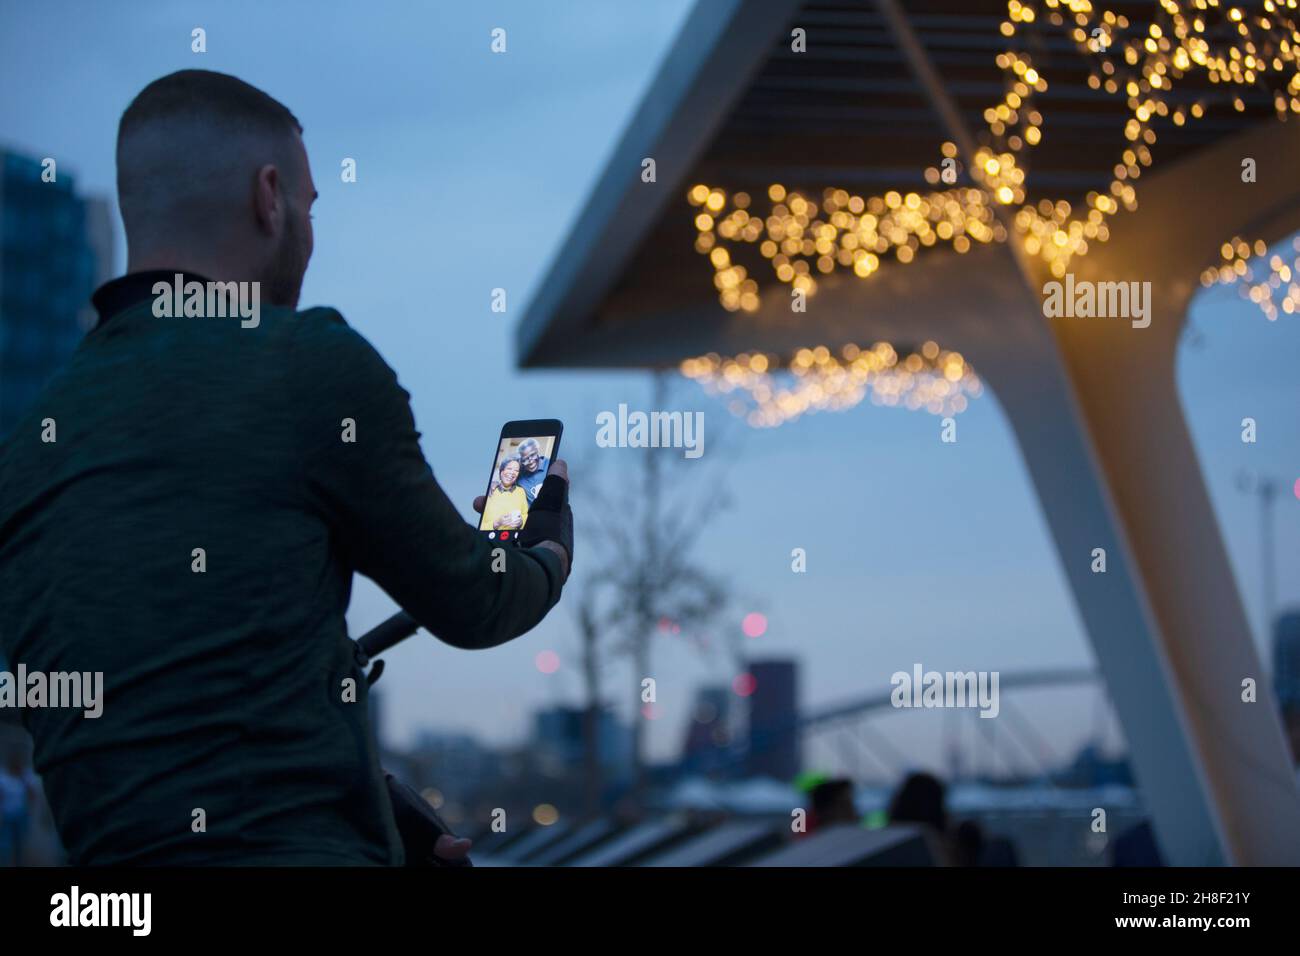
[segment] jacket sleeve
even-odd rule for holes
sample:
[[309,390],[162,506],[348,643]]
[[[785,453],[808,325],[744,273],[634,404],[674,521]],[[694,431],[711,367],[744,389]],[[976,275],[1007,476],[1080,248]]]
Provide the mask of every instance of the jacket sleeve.
[[463,520],[438,483],[421,451],[407,392],[374,348],[331,310],[313,310],[298,316],[302,324],[293,351],[302,417],[310,420],[305,430],[304,462],[313,505],[324,513],[353,567],[380,585],[403,609],[443,642],[462,648],[485,648],[502,644],[533,629],[560,598],[563,581],[560,559],[548,549],[496,544]]

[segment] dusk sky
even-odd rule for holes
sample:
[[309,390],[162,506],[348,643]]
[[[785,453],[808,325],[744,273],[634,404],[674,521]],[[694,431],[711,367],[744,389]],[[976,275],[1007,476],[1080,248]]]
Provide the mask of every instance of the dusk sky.
[[[645,373],[518,372],[513,330],[683,18],[688,1],[392,4],[293,3],[132,2],[129,25],[113,3],[5,4],[0,26],[0,147],[56,160],[84,194],[113,195],[115,125],[128,102],[147,82],[179,68],[205,68],[236,74],[284,102],[302,122],[320,196],[315,209],[315,251],[301,303],[333,305],[383,354],[409,392],[434,474],[466,514],[484,486],[500,426],[510,418],[558,417],[566,423],[563,458],[598,461],[605,480],[641,461],[636,450],[597,448],[595,417],[623,403],[647,409],[650,383]],[[961,416],[958,445],[942,446],[932,415],[870,406],[812,416],[769,430],[750,430],[690,382],[683,382],[674,401],[706,415],[706,441],[728,424],[732,505],[709,526],[698,559],[733,581],[737,599],[724,625],[735,633],[749,610],[768,615],[768,633],[748,642],[752,655],[797,657],[803,706],[813,708],[886,691],[895,670],[1022,670],[1093,665],[1091,650],[1008,421],[990,390]],[[1243,467],[1287,480],[1277,508],[1278,593],[1281,604],[1300,604],[1300,505],[1290,485],[1300,477],[1300,316],[1271,323],[1232,289],[1216,289],[1198,298],[1177,365],[1185,408],[1258,644],[1263,648],[1257,504],[1234,484]],[[392,653],[383,683],[386,732],[399,745],[423,728],[466,731],[496,744],[522,740],[537,706],[580,699],[573,617],[563,602],[535,632],[498,650],[464,653],[423,636]],[[702,657],[685,639],[663,636],[654,651],[660,713],[649,734],[656,757],[677,751],[696,688],[735,676],[724,654]],[[1091,696],[1032,694],[1023,706],[1058,753],[1072,753],[1092,726]],[[348,618],[353,634],[381,621],[395,606],[377,587],[359,578]],[[898,715],[881,724],[928,761],[929,715]],[[623,662],[609,667],[606,694],[633,720],[633,677]],[[599,533],[579,515],[575,570],[584,573],[584,536]],[[560,670],[543,675],[533,661],[545,649],[559,653]],[[1240,420],[1258,420],[1259,444],[1241,443]],[[493,27],[508,30],[508,54],[488,50]],[[208,53],[191,53],[190,30],[206,29]],[[357,183],[339,181],[343,157],[357,159]],[[495,287],[509,291],[505,315],[488,308]],[[807,574],[789,569],[794,546],[808,552]],[[119,230],[117,272],[126,264]]]

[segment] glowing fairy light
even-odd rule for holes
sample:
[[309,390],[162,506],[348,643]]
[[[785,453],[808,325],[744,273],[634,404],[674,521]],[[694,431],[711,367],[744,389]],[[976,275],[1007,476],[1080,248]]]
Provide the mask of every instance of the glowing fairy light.
[[1201,284],[1207,288],[1217,285],[1236,285],[1242,297],[1256,303],[1270,321],[1276,321],[1281,313],[1292,315],[1300,312],[1300,235],[1292,239],[1291,247],[1295,255],[1289,263],[1279,254],[1268,256],[1267,246],[1261,239],[1250,244],[1240,237],[1235,236],[1223,244],[1220,250],[1221,262],[1219,266],[1206,269],[1201,275]]
[[[1192,75],[1223,87],[1266,89],[1279,119],[1300,111],[1300,33],[1295,16],[1298,0],[1264,0],[1262,11],[1250,13],[1209,0],[1160,0],[1152,5],[1152,22],[1142,24],[1085,0],[1044,0],[1040,5],[1011,0],[999,33],[1011,41],[1027,29],[1065,32],[1090,64],[1087,86],[1122,101],[1126,110],[1121,143],[1107,188],[1088,192],[1078,207],[1063,199],[1028,202],[1024,154],[1043,141],[1044,118],[1034,105],[1035,94],[1048,90],[1048,79],[1027,52],[1008,48],[994,58],[1005,79],[1005,95],[982,114],[988,131],[964,170],[971,183],[933,191],[862,196],[832,187],[810,196],[774,182],[760,198],[702,183],[691,186],[686,199],[695,209],[696,251],[710,259],[720,304],[730,312],[757,312],[761,302],[760,277],[768,271],[780,283],[812,297],[818,289],[817,277],[843,269],[867,280],[882,268],[910,264],[924,247],[945,246],[962,255],[978,244],[1014,241],[1058,278],[1065,274],[1072,259],[1109,238],[1109,218],[1138,206],[1137,183],[1153,161],[1157,122],[1187,125],[1208,115],[1204,100],[1188,101],[1178,88]],[[733,408],[755,425],[775,425],[809,411],[850,407],[865,399],[946,414],[960,411],[978,384],[974,377],[947,378],[947,369],[866,368],[854,358],[784,365],[786,383],[777,380],[774,356],[710,356],[684,361],[682,371],[717,392],[748,391],[750,407]],[[1245,280],[1244,291],[1272,318],[1300,307],[1293,278],[1299,262],[1270,264],[1270,274],[1217,271],[1217,281]],[[957,164],[957,146],[947,141],[940,148],[947,166]],[[946,180],[939,168],[929,168],[924,177],[934,187]],[[1231,108],[1243,112],[1246,103],[1234,93]],[[994,212],[1000,205],[1013,211],[1005,221]]]
[[982,394],[982,383],[960,353],[943,349],[929,340],[917,351],[901,357],[888,343],[877,343],[868,349],[846,344],[837,354],[824,346],[800,349],[786,361],[775,355],[756,353],[724,358],[716,354],[686,359],[679,368],[683,375],[700,383],[708,394],[726,397],[729,409],[755,427],[772,427],[811,412],[844,410],[868,399],[875,405],[922,410],[935,414],[957,414],[966,409],[970,400]]

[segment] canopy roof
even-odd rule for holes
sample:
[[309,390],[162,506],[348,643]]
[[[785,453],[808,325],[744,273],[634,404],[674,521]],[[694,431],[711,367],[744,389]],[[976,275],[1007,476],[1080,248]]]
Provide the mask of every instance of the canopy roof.
[[[571,366],[656,367],[713,350],[796,347],[810,344],[897,338],[900,329],[873,325],[870,313],[826,329],[810,321],[758,328],[720,306],[709,260],[693,248],[697,234],[686,192],[695,183],[765,198],[772,182],[818,200],[827,187],[865,195],[932,190],[924,171],[941,163],[944,141],[975,143],[987,132],[985,110],[999,102],[1008,85],[996,57],[1009,48],[1024,50],[1049,84],[1033,101],[1042,118],[1042,143],[1025,153],[1027,202],[1066,200],[1078,207],[1089,190],[1106,191],[1124,146],[1125,98],[1089,87],[1088,74],[1095,67],[1062,29],[1029,32],[1012,43],[999,31],[1008,14],[1005,0],[921,0],[903,5],[889,0],[798,3],[791,0],[701,0],[689,14],[529,304],[517,331],[518,360],[524,367]],[[1165,122],[1152,152],[1161,169],[1249,125],[1275,117],[1273,97],[1263,88],[1211,84],[1193,71],[1166,98],[1170,106],[1203,104],[1205,116],[1177,127]],[[950,278],[993,271],[996,281],[1020,282],[1012,255],[988,254]],[[1157,4],[1148,1],[1107,5],[1138,24],[1149,20]],[[916,296],[916,281],[879,283],[883,313],[891,296]],[[806,52],[792,51],[792,29],[806,31]],[[642,162],[655,159],[656,182],[642,182]],[[920,250],[916,259],[952,253],[943,246]],[[901,265],[887,260],[870,283]]]

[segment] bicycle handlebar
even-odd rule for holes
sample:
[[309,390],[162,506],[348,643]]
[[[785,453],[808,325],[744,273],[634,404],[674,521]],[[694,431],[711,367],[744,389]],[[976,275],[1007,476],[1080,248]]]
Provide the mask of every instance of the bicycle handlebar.
[[420,625],[407,612],[398,612],[355,640],[357,645],[368,660],[383,652],[405,639],[415,634]]

